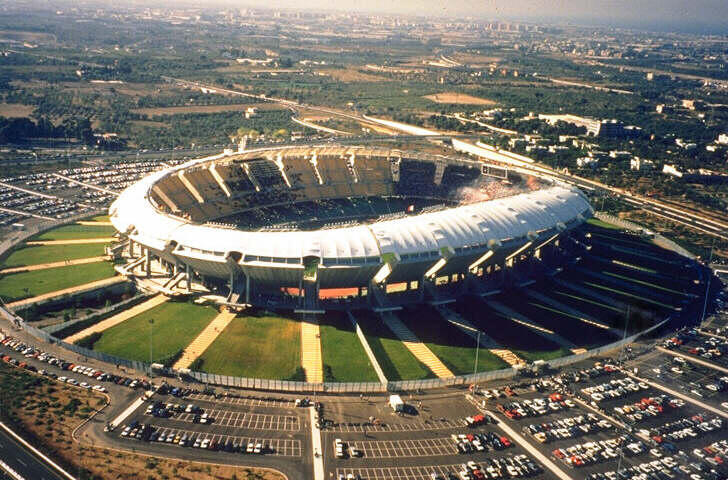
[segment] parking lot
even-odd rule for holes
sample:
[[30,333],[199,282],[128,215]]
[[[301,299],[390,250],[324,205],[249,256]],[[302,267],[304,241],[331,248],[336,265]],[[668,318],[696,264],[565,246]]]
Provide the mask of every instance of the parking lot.
[[[661,472],[655,478],[714,478],[697,474],[700,458],[692,452],[725,437],[725,422],[718,420],[715,414],[703,412],[696,405],[675,398],[663,391],[631,379],[615,368],[608,372],[589,369],[564,374],[565,383],[580,399],[596,408],[587,408],[580,403],[574,408],[535,414],[527,408],[523,408],[529,415],[511,418],[502,413],[500,417],[515,428],[520,428],[529,443],[562,467],[572,478],[606,479],[605,474],[620,469],[625,471],[625,478],[633,478],[638,475]],[[543,397],[542,393],[533,392],[499,401],[503,404],[517,402],[520,406],[528,405],[527,401]],[[621,429],[620,424],[626,424],[630,430]],[[594,424],[601,424],[601,428],[593,428]],[[682,466],[689,471],[679,471]]]
[[375,424],[368,425],[360,423],[353,424],[351,423],[340,423],[327,430],[335,432],[368,432],[372,433],[377,432],[412,432],[451,429],[465,426],[465,422],[459,419],[455,420],[449,419],[436,419],[427,422],[421,421],[416,421],[409,423],[385,423],[377,425]]
[[279,398],[242,397],[228,396],[218,396],[216,399],[215,395],[202,393],[195,393],[186,397],[192,401],[197,401],[212,402],[233,405],[241,407],[281,408],[282,409],[294,408],[294,401],[289,399]]
[[[358,412],[358,417],[377,414],[383,425],[374,425],[370,422],[341,422],[336,426],[323,430],[325,465],[329,473],[337,479],[351,475],[366,479],[432,479],[433,473],[444,479],[475,479],[481,470],[489,478],[551,478],[542,466],[495,424],[481,416],[481,420],[469,427],[466,416],[474,417],[480,413],[464,395],[459,394],[432,399],[407,398],[407,403],[416,409],[411,414],[395,415],[385,401],[382,405],[363,402],[350,410]],[[344,445],[339,459],[335,455],[337,438]],[[475,462],[478,468],[468,467],[468,462]],[[337,405],[332,405],[331,410],[337,410]],[[463,417],[453,417],[454,412]]]
[[409,440],[385,440],[353,441],[349,442],[350,446],[362,452],[364,458],[390,458],[413,457],[448,455],[453,455],[459,453],[452,439],[448,437],[436,438]]
[[[158,439],[161,439],[181,437],[186,434],[188,438],[192,438],[193,446],[195,441],[203,442],[206,440],[213,445],[223,446],[229,443],[235,445],[241,445],[246,447],[250,444],[254,445],[259,444],[262,446],[262,453],[266,454],[283,456],[298,457],[302,456],[302,441],[294,439],[287,439],[267,438],[227,435],[208,432],[200,432],[151,424],[154,432],[157,432]],[[171,446],[177,446],[176,444],[160,440],[156,440],[160,443],[167,443]],[[223,449],[221,446],[216,449]]]
[[[459,473],[469,471],[465,463],[458,463],[456,464],[432,464],[424,466],[400,467],[374,467],[352,468],[340,468],[336,470],[336,474],[337,478],[345,477],[350,474],[357,475],[363,480],[397,480],[401,479],[416,480],[433,480],[433,474],[439,475],[441,479],[454,478],[459,479],[463,478]],[[476,464],[486,472],[490,462],[480,462]],[[503,456],[494,460],[513,459],[517,456]],[[537,478],[541,475],[529,475],[530,478]],[[505,474],[502,478],[509,478],[509,474]]]
[[[213,424],[224,427],[259,430],[297,431],[301,429],[298,417],[292,416],[283,416],[264,414],[260,414],[226,410],[215,409],[211,409],[206,411],[213,420]],[[178,421],[192,423],[194,422],[195,414],[191,413],[181,413],[174,419]]]
[[655,351],[643,356],[636,364],[639,369],[640,376],[653,380],[678,391],[696,398],[705,403],[728,412],[728,388],[722,386],[721,378],[727,377],[728,374],[710,367],[686,361],[682,362],[670,355],[659,351]]

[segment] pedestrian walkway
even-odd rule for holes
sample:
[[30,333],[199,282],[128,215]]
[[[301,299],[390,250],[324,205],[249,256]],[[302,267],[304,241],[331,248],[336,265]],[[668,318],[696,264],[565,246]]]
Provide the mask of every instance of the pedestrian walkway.
[[97,237],[95,238],[77,239],[57,240],[35,241],[29,241],[24,245],[31,246],[56,245],[86,244],[111,243],[117,241],[117,239],[113,237]]
[[320,339],[320,327],[318,321],[314,315],[306,317],[302,322],[301,327],[301,358],[302,366],[305,372],[307,382],[312,383],[323,383],[323,370],[322,355]]
[[382,319],[390,330],[397,335],[397,336],[414,356],[438,377],[442,379],[455,376],[426,345],[398,318],[391,312],[382,313]]
[[150,309],[156,307],[170,299],[163,295],[157,295],[145,301],[108,318],[64,339],[65,343],[73,343],[78,340],[97,332],[102,332]]
[[77,225],[92,226],[112,226],[113,224],[109,221],[79,221],[75,223],[79,224]]
[[99,256],[95,257],[92,257],[70,260],[48,263],[39,264],[8,268],[6,269],[0,270],[0,274],[7,274],[16,273],[39,270],[76,265],[105,261],[108,258],[104,256]]
[[480,347],[488,349],[488,351],[501,359],[511,366],[523,365],[527,363],[511,351],[504,348],[484,332],[479,330],[476,326],[464,318],[458,313],[444,305],[436,307],[444,319],[455,326],[468,335],[475,339],[480,338]]
[[204,352],[225,329],[236,316],[235,312],[224,310],[218,314],[198,336],[185,348],[181,357],[173,366],[174,369],[188,368],[196,359],[204,353]]
[[51,292],[33,297],[20,300],[6,304],[8,308],[14,309],[58,297],[63,296],[71,295],[76,293],[103,287],[128,281],[125,277],[119,276],[114,276],[112,277],[92,282]]

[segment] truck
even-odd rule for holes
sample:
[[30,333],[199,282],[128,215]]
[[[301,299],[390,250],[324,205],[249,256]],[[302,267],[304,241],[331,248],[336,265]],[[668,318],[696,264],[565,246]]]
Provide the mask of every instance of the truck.
[[394,412],[401,412],[404,410],[405,404],[399,395],[393,394],[395,395],[390,395],[389,400],[389,404],[391,408],[392,408]]

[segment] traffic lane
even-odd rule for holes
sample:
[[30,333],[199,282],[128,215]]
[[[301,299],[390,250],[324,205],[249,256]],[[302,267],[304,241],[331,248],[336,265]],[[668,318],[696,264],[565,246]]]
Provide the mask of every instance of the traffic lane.
[[19,443],[2,429],[0,429],[0,458],[19,474],[28,479],[39,480],[68,480],[68,478],[63,476],[41,459],[37,457],[24,446]]

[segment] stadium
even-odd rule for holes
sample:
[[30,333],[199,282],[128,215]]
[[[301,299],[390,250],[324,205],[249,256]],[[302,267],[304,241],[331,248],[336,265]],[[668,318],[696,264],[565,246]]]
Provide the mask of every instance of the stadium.
[[110,221],[123,238],[128,238],[130,261],[123,268],[127,273],[139,268],[148,275],[154,265],[168,275],[164,289],[198,284],[223,298],[226,305],[250,305],[317,313],[330,309],[368,308],[380,311],[423,302],[447,303],[465,294],[487,295],[509,285],[522,286],[541,276],[558,271],[562,263],[577,257],[584,245],[575,229],[593,214],[587,199],[578,189],[470,160],[381,148],[327,145],[269,148],[232,152],[195,160],[151,174],[127,188],[110,207]]

